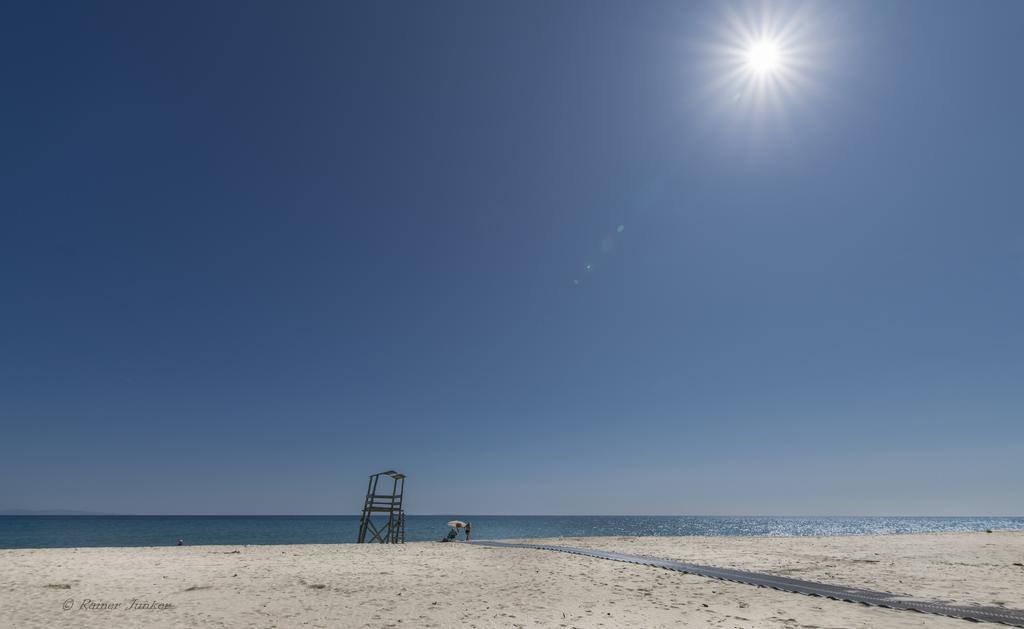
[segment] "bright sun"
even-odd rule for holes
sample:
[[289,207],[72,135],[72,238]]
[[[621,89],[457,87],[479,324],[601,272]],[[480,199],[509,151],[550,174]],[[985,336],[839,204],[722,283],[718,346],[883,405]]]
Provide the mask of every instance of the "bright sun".
[[754,71],[760,74],[768,74],[774,71],[779,65],[780,59],[779,48],[777,44],[770,40],[763,40],[753,44],[747,52],[747,63]]
[[[828,17],[818,13],[817,5],[797,3],[750,3],[743,6],[722,2],[707,29],[707,40],[694,42],[706,65],[706,86],[703,93],[716,105],[716,113],[728,114],[732,120],[739,120],[738,115],[749,121],[780,120],[819,96],[826,66],[824,59],[829,50],[838,46],[824,20]],[[739,132],[747,127],[735,127]]]

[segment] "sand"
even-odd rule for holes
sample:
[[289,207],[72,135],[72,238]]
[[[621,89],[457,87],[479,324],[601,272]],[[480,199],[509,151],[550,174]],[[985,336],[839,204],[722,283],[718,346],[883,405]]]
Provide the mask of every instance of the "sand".
[[[397,546],[363,545],[229,546],[0,550],[0,627],[98,627],[721,627],[725,628],[800,627],[968,627],[967,621],[853,604],[718,581],[649,567],[537,550],[488,548],[462,544],[413,543]],[[718,537],[568,538],[529,541],[608,549],[864,587],[970,604],[1024,609],[1024,532],[783,538]]]

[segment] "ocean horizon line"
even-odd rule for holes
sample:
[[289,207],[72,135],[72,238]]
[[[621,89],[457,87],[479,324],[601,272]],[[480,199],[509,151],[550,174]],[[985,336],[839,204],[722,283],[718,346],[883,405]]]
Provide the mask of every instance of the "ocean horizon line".
[[[906,518],[1023,518],[1024,514],[979,514],[975,513],[953,514],[919,514],[897,513],[865,514],[788,514],[754,513],[720,514],[688,513],[684,514],[646,513],[469,513],[462,512],[416,513],[407,513],[407,517],[523,517],[604,518],[613,517],[692,518]],[[17,517],[21,516],[34,517],[361,517],[361,513],[132,513],[49,510],[0,510],[0,517]]]
[[[919,518],[977,518],[1024,517],[1024,513],[820,513],[467,513],[460,510],[447,513],[406,513],[407,517],[614,517],[713,517],[729,518],[740,517],[813,518],[856,518],[860,517]],[[77,511],[13,509],[9,510],[0,509],[0,517],[360,517],[362,513],[132,513]]]
[[[798,518],[803,517],[1024,517],[1024,513],[467,513],[463,511],[420,513],[405,513],[411,517],[444,517],[455,515],[470,517],[794,517]],[[89,511],[53,509],[0,509],[0,516],[39,515],[86,517],[97,516],[141,517],[359,517],[362,513],[147,513],[128,513],[112,511]]]

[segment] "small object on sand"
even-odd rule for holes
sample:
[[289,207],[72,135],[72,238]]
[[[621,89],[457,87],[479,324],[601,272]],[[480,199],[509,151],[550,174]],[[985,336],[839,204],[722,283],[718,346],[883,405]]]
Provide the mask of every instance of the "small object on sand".
[[986,529],[985,532],[988,533],[993,533],[993,530],[991,529]]
[[181,539],[179,539],[176,545],[179,546],[183,546],[184,544],[183,540]]

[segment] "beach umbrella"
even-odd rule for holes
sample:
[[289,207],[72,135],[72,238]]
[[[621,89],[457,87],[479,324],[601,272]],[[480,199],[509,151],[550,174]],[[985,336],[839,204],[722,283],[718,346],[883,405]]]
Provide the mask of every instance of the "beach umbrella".
[[458,520],[448,521],[447,525],[454,528],[464,528],[466,525],[466,523]]

